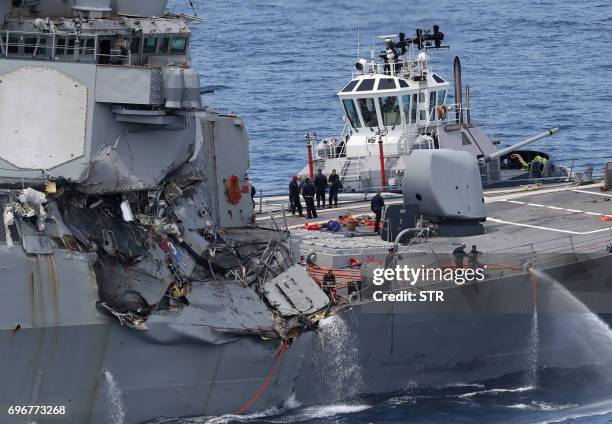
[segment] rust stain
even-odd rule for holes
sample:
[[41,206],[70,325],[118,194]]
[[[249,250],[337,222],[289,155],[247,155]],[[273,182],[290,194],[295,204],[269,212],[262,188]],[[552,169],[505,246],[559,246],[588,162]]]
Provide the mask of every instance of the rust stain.
[[55,324],[59,324],[60,320],[59,315],[59,310],[58,289],[56,269],[55,264],[55,260],[53,256],[45,256],[45,261],[46,259],[49,275],[49,279],[51,286],[51,291],[53,306],[53,310],[54,320]]
[[91,284],[93,288],[98,289],[96,276],[94,271],[91,265],[90,264],[87,268],[87,272],[89,277],[88,279]]
[[45,301],[43,288],[42,283],[42,276],[40,262],[40,257],[36,255],[35,260],[35,267],[34,284],[34,288],[38,290],[38,294],[37,299],[39,304],[40,316],[39,318],[42,320],[42,323],[45,323],[47,318],[46,319]]
[[36,301],[35,290],[34,275],[31,271],[29,275],[30,276],[29,280],[30,298],[31,318],[33,328],[37,327]]

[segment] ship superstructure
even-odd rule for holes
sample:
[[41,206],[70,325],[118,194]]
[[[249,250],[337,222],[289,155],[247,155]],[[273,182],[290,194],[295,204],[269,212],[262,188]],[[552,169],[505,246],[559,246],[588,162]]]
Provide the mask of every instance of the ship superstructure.
[[[460,61],[455,57],[454,98],[450,95],[453,87],[447,79],[433,70],[429,53],[433,50],[449,48],[442,44],[444,36],[437,25],[431,30],[417,29],[414,38],[408,38],[405,34],[381,36],[384,41],[384,49],[378,54],[372,49],[370,59],[359,58],[356,62],[352,78],[338,93],[344,115],[345,126],[341,136],[323,139],[318,143],[313,135],[307,136],[310,162],[300,171],[300,175],[312,177],[315,170],[321,168],[327,176],[335,168],[340,176],[346,191],[401,190],[403,177],[409,173],[404,160],[412,151],[424,149],[448,149],[470,152],[480,163],[482,181],[485,186],[523,182],[539,178],[554,180],[565,175],[565,170],[556,166],[547,153],[531,150],[518,150],[518,144],[502,151],[497,148],[498,141],[492,140],[477,126],[472,123],[469,85],[465,88],[467,96],[465,106],[462,97],[463,92]],[[545,133],[530,140],[529,144],[553,133]]]
[[[109,414],[120,414],[113,422],[139,422],[158,416],[199,415],[250,411],[280,404],[290,396],[304,357],[312,348],[311,330],[317,320],[337,309],[301,267],[295,267],[287,230],[277,225],[273,230],[252,227],[253,205],[250,193],[248,139],[243,121],[233,114],[224,114],[202,105],[199,74],[191,65],[188,18],[166,12],[166,0],[69,0],[11,1],[0,1],[0,200],[3,216],[0,234],[0,353],[6,366],[0,367],[0,397],[0,422],[108,422]],[[11,405],[46,405],[61,417],[19,413],[11,415]],[[121,388],[120,406],[109,404],[108,393]]]

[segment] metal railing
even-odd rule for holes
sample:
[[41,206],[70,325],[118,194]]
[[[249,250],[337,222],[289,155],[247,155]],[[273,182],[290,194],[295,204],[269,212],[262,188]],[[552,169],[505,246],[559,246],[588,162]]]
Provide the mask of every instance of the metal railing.
[[[42,60],[54,60],[74,62],[87,62],[132,65],[132,55],[129,47],[124,49],[111,48],[108,53],[101,53],[99,49],[99,35],[90,33],[68,34],[61,34],[42,32],[31,32],[7,30],[0,32],[0,52],[4,58],[28,58]],[[104,38],[110,42],[114,40]]]
[[369,61],[366,65],[366,69],[363,71],[352,72],[352,79],[361,75],[378,74],[392,76],[400,76],[404,77],[418,75],[424,75],[424,72],[428,71],[428,67],[423,62],[416,60],[402,60],[391,63],[384,63]]
[[506,275],[526,272],[530,268],[546,269],[579,261],[581,255],[589,255],[598,254],[602,256],[609,254],[612,241],[612,227],[599,233],[580,235],[574,235],[518,246],[512,249],[522,249],[529,252],[506,253],[508,249],[488,252],[483,255],[484,259],[481,263],[493,265],[500,268],[488,266],[488,272],[500,272]]
[[[573,235],[537,242],[507,247],[502,249],[485,252],[480,254],[477,259],[479,266],[483,268],[487,277],[497,278],[527,273],[531,268],[540,269],[549,269],[578,262],[582,260],[605,256],[612,253],[612,226],[605,231],[591,234]],[[434,250],[433,246],[429,245],[429,251],[435,259],[426,266],[441,268],[455,267],[453,255],[449,253],[441,253]]]

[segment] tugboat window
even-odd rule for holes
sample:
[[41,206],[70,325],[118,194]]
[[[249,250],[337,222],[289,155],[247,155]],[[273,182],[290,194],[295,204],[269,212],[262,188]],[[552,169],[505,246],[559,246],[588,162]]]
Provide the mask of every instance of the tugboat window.
[[403,88],[409,88],[409,85],[405,80],[401,79],[400,78],[399,83],[400,87]]
[[353,128],[358,129],[356,128],[361,128],[361,124],[354,101],[349,99],[344,99],[342,101],[347,117],[348,117]]
[[143,53],[154,53],[156,52],[157,44],[157,38],[153,38],[149,37],[150,38],[145,38],[143,50]]
[[416,123],[417,117],[417,94],[413,94],[412,96],[411,109],[411,123]]
[[358,101],[362,116],[365,126],[370,127],[378,127],[378,121],[375,103],[373,98],[359,98]]
[[133,38],[131,44],[131,52],[132,54],[136,54],[139,52],[140,42],[140,38]]
[[176,37],[178,38],[173,38],[171,45],[171,53],[184,53],[186,48],[186,38],[184,37]]
[[375,79],[371,78],[362,81],[360,85],[357,87],[357,91],[369,91],[373,90]]
[[68,39],[67,55],[73,55],[75,50],[75,39],[73,38],[69,38],[71,39]]
[[11,53],[18,53],[19,49],[20,39],[21,38],[17,35],[10,34],[8,40],[8,52]]
[[394,126],[399,125],[401,121],[399,105],[398,97],[394,96],[388,97],[379,97],[379,106],[380,108],[384,126]]
[[406,96],[402,96],[402,105],[405,123],[410,125],[410,97],[411,96],[407,95]]
[[166,37],[165,37],[163,38],[162,38],[160,43],[159,52],[160,53],[164,54],[168,52],[168,50],[170,43],[170,38]]
[[395,89],[397,88],[394,80],[389,78],[383,78],[379,80],[378,86],[378,90],[384,90]]
[[34,51],[36,44],[36,38],[25,38],[25,42],[24,53],[29,54],[30,54],[34,53]]
[[358,80],[352,80],[340,91],[343,92],[350,92],[354,89],[358,82]]
[[83,49],[83,54],[94,54],[95,50],[95,39],[93,38],[88,38],[84,44]]
[[55,54],[58,55],[64,55],[65,51],[65,41],[67,41],[63,38],[58,38],[56,41],[56,45]]
[[111,51],[112,45],[110,40],[101,40],[99,46],[99,52],[98,56],[97,63],[102,64],[110,64],[111,55]]
[[[36,52],[37,56],[42,57],[46,57],[47,55],[47,39],[45,38],[40,38],[40,43]],[[51,44],[51,40],[49,38],[49,44]],[[51,51],[51,49],[48,50]]]
[[432,75],[434,79],[437,83],[443,83],[445,82],[444,79],[440,78],[438,75],[434,74]]
[[443,105],[445,102],[445,100],[447,92],[446,90],[440,90],[439,92],[438,90],[437,105],[439,106]]
[[436,91],[432,91],[430,92],[429,103],[429,119],[433,121],[434,120],[436,119],[436,113],[435,115],[434,110],[436,103]]
[[419,103],[424,103],[426,99],[426,97],[425,92],[419,92]]

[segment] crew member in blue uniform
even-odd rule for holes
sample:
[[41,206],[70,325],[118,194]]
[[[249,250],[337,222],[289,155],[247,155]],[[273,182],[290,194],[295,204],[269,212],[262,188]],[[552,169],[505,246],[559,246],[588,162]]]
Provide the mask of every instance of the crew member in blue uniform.
[[318,169],[318,172],[314,179],[314,183],[316,190],[316,198],[317,208],[321,207],[325,208],[325,195],[327,187],[328,182],[327,177],[323,174],[322,169]]
[[289,185],[289,197],[291,208],[292,216],[295,216],[296,210],[301,218],[303,215],[302,207],[300,199],[300,188],[298,182],[298,176],[293,176],[292,180]]
[[373,213],[374,211],[375,217],[375,222],[374,231],[378,233],[380,232],[380,223],[383,209],[385,205],[384,200],[380,192],[377,192],[375,196],[371,199],[371,209]]
[[466,254],[465,250],[466,246],[465,244],[461,244],[460,246],[454,249],[453,254],[455,260],[455,264],[457,268],[463,268],[464,266],[464,259],[466,255]]
[[330,188],[329,193],[329,208],[332,208],[332,202],[335,203],[333,207],[337,207],[338,201],[338,191],[342,188],[342,184],[338,175],[337,174],[335,169],[333,169],[332,172],[328,178],[328,183]]
[[306,178],[302,187],[302,194],[304,197],[306,205],[307,219],[317,218],[317,214],[314,202],[314,199],[316,191],[314,184],[310,180],[309,178]]

